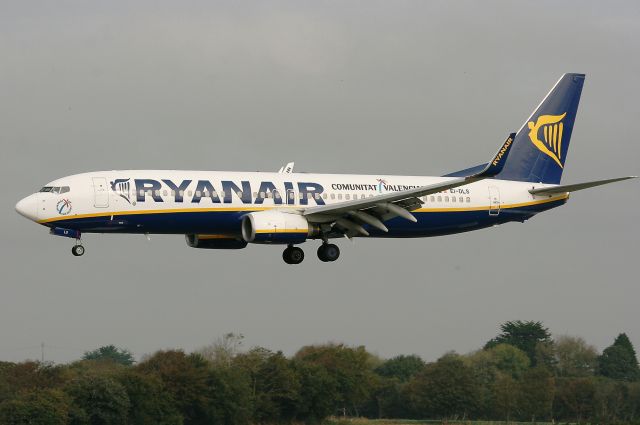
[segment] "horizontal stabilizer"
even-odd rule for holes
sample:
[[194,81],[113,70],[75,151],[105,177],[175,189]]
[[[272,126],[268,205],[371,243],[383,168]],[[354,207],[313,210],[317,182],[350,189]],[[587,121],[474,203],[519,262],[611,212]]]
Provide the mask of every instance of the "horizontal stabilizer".
[[630,179],[637,178],[637,176],[627,176],[618,178],[603,180],[567,185],[561,185],[528,190],[532,195],[549,195],[561,193],[571,192],[607,184],[625,180]]

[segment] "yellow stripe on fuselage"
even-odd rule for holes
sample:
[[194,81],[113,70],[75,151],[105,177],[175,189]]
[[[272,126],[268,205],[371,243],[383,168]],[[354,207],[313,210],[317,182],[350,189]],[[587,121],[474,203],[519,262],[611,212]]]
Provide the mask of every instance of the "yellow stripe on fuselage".
[[[215,212],[255,212],[275,209],[292,208],[299,209],[302,207],[296,206],[275,206],[271,207],[229,207],[177,209],[163,209],[131,211],[107,212],[61,216],[37,221],[41,224],[74,219],[78,219],[104,217],[132,215],[146,215],[176,213],[192,213]],[[450,212],[487,211],[485,210],[497,209],[497,207],[487,205],[481,206],[454,208],[421,208],[411,211],[413,213]],[[502,204],[498,207],[502,210],[505,209],[511,209],[542,204],[568,199],[570,194],[565,194],[560,196],[545,199],[513,204]]]

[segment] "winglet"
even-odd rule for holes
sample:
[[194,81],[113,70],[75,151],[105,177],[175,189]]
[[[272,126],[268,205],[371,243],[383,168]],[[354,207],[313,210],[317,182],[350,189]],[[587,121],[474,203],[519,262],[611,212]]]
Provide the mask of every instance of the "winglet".
[[503,168],[508,156],[514,141],[516,133],[511,133],[494,157],[481,172],[467,177],[470,178],[485,178],[492,177],[500,173]]

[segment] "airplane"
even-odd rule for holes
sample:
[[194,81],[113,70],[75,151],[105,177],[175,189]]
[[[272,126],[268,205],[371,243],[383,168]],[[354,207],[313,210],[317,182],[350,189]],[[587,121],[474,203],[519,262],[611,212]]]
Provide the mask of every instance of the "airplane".
[[208,249],[243,249],[249,244],[270,244],[286,246],[282,256],[287,264],[301,264],[305,254],[299,245],[309,240],[321,240],[317,255],[323,263],[338,260],[340,249],[332,240],[345,237],[398,238],[440,236],[476,230],[511,222],[523,222],[539,213],[566,204],[571,192],[637,177],[631,176],[573,184],[560,184],[579,101],[585,78],[585,74],[567,73],[562,76],[516,133],[511,133],[488,163],[437,177],[293,173],[293,163],[288,163],[276,173],[256,172],[133,170],[91,172],[64,177],[46,184],[41,190],[19,201],[15,208],[19,214],[50,229],[50,234],[75,239],[72,254],[80,257],[85,251],[80,239],[83,233],[170,234],[184,234],[188,247]]

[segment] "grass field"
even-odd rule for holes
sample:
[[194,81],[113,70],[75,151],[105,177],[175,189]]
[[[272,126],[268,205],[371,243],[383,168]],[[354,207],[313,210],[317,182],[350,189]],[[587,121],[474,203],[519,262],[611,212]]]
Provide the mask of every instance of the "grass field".
[[[480,425],[531,425],[533,422],[495,421],[474,421],[452,420],[445,421],[443,420],[415,420],[393,419],[382,419],[374,420],[358,418],[330,418],[325,421],[323,425],[423,425]],[[551,425],[554,423],[548,422],[535,422],[536,425]]]

